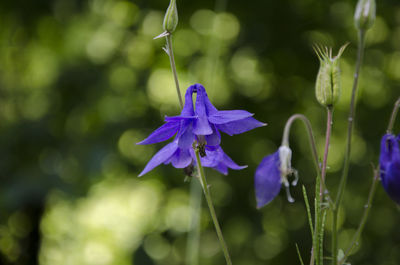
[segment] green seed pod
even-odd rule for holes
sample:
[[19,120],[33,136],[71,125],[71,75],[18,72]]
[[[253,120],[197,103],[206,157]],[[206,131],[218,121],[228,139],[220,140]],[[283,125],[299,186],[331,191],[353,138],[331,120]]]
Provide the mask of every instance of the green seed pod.
[[317,76],[315,89],[317,101],[322,105],[326,107],[333,107],[334,103],[336,103],[340,95],[341,91],[341,81],[339,61],[340,57],[348,44],[344,44],[340,49],[336,57],[332,57],[332,49],[326,47],[322,48],[318,46],[314,46],[314,49],[320,61],[320,66],[319,71]]
[[354,18],[355,25],[358,30],[367,30],[372,27],[374,23],[376,15],[376,5],[375,0],[359,0],[356,7]]
[[163,28],[166,32],[170,33],[174,32],[177,26],[178,22],[178,15],[176,3],[176,0],[171,0],[165,15],[163,23]]

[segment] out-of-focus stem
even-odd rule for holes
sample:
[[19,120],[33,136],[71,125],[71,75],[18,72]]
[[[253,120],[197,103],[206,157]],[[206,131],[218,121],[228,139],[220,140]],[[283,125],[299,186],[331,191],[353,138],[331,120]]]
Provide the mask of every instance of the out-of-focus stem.
[[339,262],[339,264],[343,264],[351,253],[351,252],[358,243],[360,237],[362,233],[369,214],[372,204],[376,189],[376,186],[378,182],[379,176],[379,167],[375,169],[374,170],[374,174],[372,184],[369,192],[367,204],[364,207],[364,212],[357,230],[352,240],[350,245],[346,251],[344,256]]
[[183,103],[182,96],[180,90],[178,78],[176,68],[173,50],[172,40],[172,36],[171,34],[167,34],[166,38],[168,55],[170,60],[170,63],[173,74],[177,92],[179,103],[182,110],[183,107]]
[[200,224],[199,226],[201,209],[202,197],[202,189],[200,184],[195,177],[191,178],[190,193],[190,200],[191,218],[190,231],[188,235],[187,249],[186,256],[186,264],[195,265],[199,265],[199,254],[200,232]]
[[204,170],[201,164],[200,156],[198,148],[195,148],[196,161],[197,165],[200,183],[201,183],[206,200],[207,203],[209,208],[211,217],[214,224],[217,235],[218,238],[223,252],[225,257],[226,263],[228,265],[232,265],[232,262],[229,254],[228,249],[223,236],[215,211],[209,190],[205,175]]
[[336,199],[334,208],[332,212],[332,264],[337,265],[338,263],[337,256],[338,252],[337,241],[337,225],[338,211],[344,192],[346,186],[349,168],[351,151],[351,145],[353,126],[355,114],[356,106],[356,98],[358,83],[359,75],[363,57],[365,42],[365,31],[360,29],[358,39],[358,47],[356,63],[354,78],[353,82],[352,93],[349,112],[348,121],[348,125],[346,145],[346,149],[345,153],[343,170]]
[[391,116],[387,130],[387,133],[392,133],[392,128],[393,130],[394,123],[396,119],[397,115],[400,105],[400,99],[399,97],[395,103]]

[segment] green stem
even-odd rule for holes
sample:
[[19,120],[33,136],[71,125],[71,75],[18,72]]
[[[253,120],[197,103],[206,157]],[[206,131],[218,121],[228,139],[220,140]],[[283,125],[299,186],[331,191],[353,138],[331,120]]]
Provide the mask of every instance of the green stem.
[[[364,212],[362,217],[358,228],[354,236],[353,237],[352,241],[346,252],[344,256],[339,262],[339,264],[343,264],[349,256],[354,248],[357,244],[362,233],[367,219],[368,218],[373,199],[375,194],[376,188],[377,183],[379,179],[379,165],[378,167],[374,169],[374,175],[372,184],[369,192],[367,204],[365,206]],[[400,105],[400,98],[398,98],[394,105],[388,126],[387,131],[387,133],[392,133],[392,131],[397,115]]]
[[302,114],[295,114],[290,117],[286,123],[284,130],[282,141],[282,145],[287,146],[289,146],[289,136],[291,127],[294,121],[298,119],[302,121],[304,124],[306,128],[307,134],[308,132],[310,147],[312,152],[314,164],[317,172],[319,174],[320,172],[319,161],[315,140],[312,129],[311,124],[307,117]]
[[[331,134],[332,128],[332,119],[333,109],[332,107],[328,107],[327,110],[327,123],[326,127],[325,144],[324,154],[322,167],[321,172],[321,180],[324,184],[325,182],[326,172],[328,156],[330,141]],[[325,186],[321,185],[320,190],[320,196],[321,200],[323,199],[324,187]]]
[[355,71],[353,83],[349,114],[348,119],[348,125],[346,147],[343,170],[336,199],[335,204],[335,208],[333,209],[332,216],[332,265],[338,265],[337,256],[338,249],[337,246],[337,227],[338,209],[342,200],[347,181],[348,174],[350,162],[351,149],[351,145],[353,126],[355,114],[356,104],[356,98],[358,83],[359,75],[363,57],[365,42],[365,31],[361,30],[359,33],[359,39],[357,55]]
[[202,190],[200,183],[193,178],[191,178],[190,193],[190,208],[192,212],[191,217],[191,225],[189,233],[187,242],[186,263],[192,265],[199,265],[199,254],[200,232],[200,224],[199,226],[202,198],[201,194]]
[[344,256],[339,262],[339,264],[343,264],[351,253],[354,248],[358,243],[360,237],[362,233],[369,214],[372,204],[373,199],[375,194],[376,188],[379,178],[379,167],[375,169],[374,168],[374,173],[373,180],[369,193],[367,203],[365,206],[364,212],[357,230],[352,240],[350,245],[346,251]]
[[215,211],[212,201],[211,196],[208,185],[206,179],[203,167],[202,167],[198,148],[195,148],[196,160],[197,165],[198,169],[200,183],[201,183],[206,200],[207,203],[209,208],[212,220],[214,224],[217,235],[218,238],[223,252],[226,260],[226,264],[228,265],[232,265],[232,262],[229,254],[228,249],[223,236]]
[[[320,194],[320,189],[321,185],[325,190],[325,185],[321,178],[321,170],[319,164],[319,160],[314,137],[312,131],[311,123],[309,121],[304,115],[300,114],[293,114],[288,120],[285,126],[284,131],[282,142],[282,145],[289,146],[289,137],[290,129],[294,121],[298,119],[304,122],[309,138],[309,141],[313,156],[314,163],[317,173],[315,190],[316,194],[315,203],[315,224],[313,236],[313,246],[311,252],[310,265],[314,265],[314,259],[317,265],[322,264],[321,245],[321,236],[322,220],[321,201],[322,197],[317,195]],[[331,116],[331,112],[329,115]]]
[[399,97],[395,103],[391,116],[387,130],[388,135],[389,134],[392,133],[392,128],[393,130],[394,123],[396,119],[397,115],[400,105],[400,99]]
[[172,40],[172,36],[170,32],[166,37],[167,49],[171,67],[173,74],[176,88],[179,101],[179,103],[182,110],[183,107],[183,103],[182,96],[180,90],[178,78],[176,68],[173,50]]

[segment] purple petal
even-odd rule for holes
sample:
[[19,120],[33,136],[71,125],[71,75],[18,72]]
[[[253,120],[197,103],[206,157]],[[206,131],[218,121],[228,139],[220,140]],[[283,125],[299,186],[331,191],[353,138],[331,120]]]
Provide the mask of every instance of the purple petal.
[[166,140],[172,137],[177,131],[179,127],[179,123],[175,122],[168,122],[157,129],[144,140],[136,144],[142,145],[158,143]]
[[191,148],[193,143],[195,139],[195,135],[193,134],[192,123],[192,122],[188,121],[190,122],[184,121],[186,122],[182,122],[182,127],[181,127],[183,131],[179,136],[178,134],[178,145],[180,148],[187,149]]
[[219,164],[223,157],[223,152],[221,148],[213,149],[214,148],[210,149],[207,145],[206,150],[206,156],[201,158],[202,165],[205,167],[215,167]]
[[251,113],[243,110],[228,110],[226,111],[219,111],[208,117],[208,119],[211,123],[216,124],[223,124],[235,121],[240,120],[253,116],[254,114]]
[[192,95],[196,87],[194,84],[187,89],[185,96],[185,103],[183,108],[181,112],[181,115],[184,116],[194,116],[193,103]]
[[400,204],[400,150],[398,140],[393,134],[387,134],[383,136],[381,142],[380,165],[380,174],[383,186],[385,190],[388,194],[396,203]]
[[396,203],[400,205],[400,159],[396,159],[396,160],[387,165],[385,177],[382,180],[382,184],[385,190],[388,194]]
[[196,116],[165,116],[165,119],[163,119],[167,122],[178,122],[186,120],[196,119],[198,117]]
[[184,168],[188,166],[192,161],[192,158],[190,154],[189,149],[183,149],[179,148],[174,154],[171,161],[172,165],[176,168]]
[[213,124],[212,127],[213,133],[209,135],[205,135],[205,140],[206,138],[207,145],[212,146],[218,146],[221,142],[221,137],[219,132],[215,127]]
[[[212,115],[218,111],[212,104],[209,99],[205,89],[201,84],[196,84],[195,87],[196,85],[197,94],[199,95],[200,92],[201,96],[202,104],[204,104],[206,112],[208,115]],[[197,109],[197,104],[196,107]]]
[[212,168],[216,170],[225,175],[229,174],[228,173],[228,167],[222,163],[218,164],[217,166],[213,167]]
[[148,163],[145,167],[143,171],[139,174],[139,178],[140,177],[147,173],[156,167],[170,158],[178,148],[177,142],[175,141],[173,142],[168,144],[156,153]]
[[279,151],[265,157],[260,164],[256,170],[255,177],[255,189],[257,205],[257,208],[260,208],[267,204],[274,198],[278,195],[281,187],[281,179],[279,167]]
[[267,124],[258,121],[252,117],[251,117],[240,120],[231,122],[225,124],[221,124],[217,125],[217,129],[221,130],[227,134],[232,136],[233,135],[242,133],[253,129],[259,127],[264,126]]
[[225,165],[230,168],[236,170],[240,170],[248,167],[246,166],[248,165],[240,166],[233,161],[228,155],[225,154],[227,153],[223,153],[223,158],[222,160]]
[[193,132],[197,135],[209,135],[213,132],[211,127],[208,121],[207,115],[208,115],[206,108],[205,102],[205,98],[209,99],[208,98],[206,93],[204,87],[199,84],[196,84],[197,97],[196,98],[196,106],[195,113],[198,117],[194,122],[194,127]]
[[199,118],[194,121],[193,132],[194,134],[199,135],[209,135],[213,133],[213,131],[210,125],[206,116],[200,117],[199,115]]

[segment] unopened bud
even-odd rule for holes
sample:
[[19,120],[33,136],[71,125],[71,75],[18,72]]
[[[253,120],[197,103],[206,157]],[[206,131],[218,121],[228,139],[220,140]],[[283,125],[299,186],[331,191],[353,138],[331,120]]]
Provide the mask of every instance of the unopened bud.
[[367,30],[372,27],[374,23],[376,15],[376,5],[375,0],[359,0],[357,4],[354,17],[355,25],[358,30]]
[[166,32],[170,33],[174,32],[177,26],[178,22],[178,15],[176,3],[176,0],[171,0],[165,15],[163,23],[163,28]]
[[279,151],[280,167],[281,177],[286,179],[286,177],[292,173],[291,161],[292,153],[291,149],[287,146],[283,145],[279,148]]
[[341,91],[341,76],[339,62],[340,57],[348,44],[344,44],[340,49],[336,57],[332,57],[332,49],[326,47],[324,48],[318,46],[314,46],[314,49],[320,61],[320,66],[316,82],[315,90],[317,101],[322,105],[326,107],[332,107],[336,103],[339,98]]

